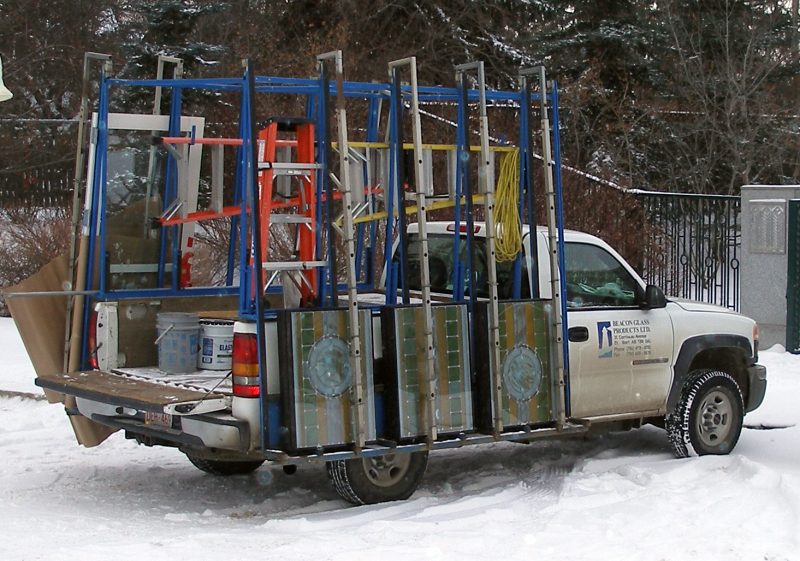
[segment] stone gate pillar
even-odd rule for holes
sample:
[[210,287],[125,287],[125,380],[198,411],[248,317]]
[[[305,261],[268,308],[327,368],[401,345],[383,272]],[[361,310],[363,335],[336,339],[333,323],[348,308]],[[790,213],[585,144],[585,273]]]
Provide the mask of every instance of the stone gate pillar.
[[800,199],[800,185],[782,186],[762,186],[748,185],[741,188],[742,206],[742,245],[740,271],[741,286],[740,291],[741,312],[759,322],[760,331],[760,348],[765,349],[777,343],[786,346],[787,300],[787,229],[789,200]]

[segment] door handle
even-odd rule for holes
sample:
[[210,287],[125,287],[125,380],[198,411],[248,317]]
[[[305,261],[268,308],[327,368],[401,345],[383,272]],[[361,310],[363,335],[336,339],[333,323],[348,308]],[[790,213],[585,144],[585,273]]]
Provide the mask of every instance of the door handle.
[[573,327],[568,329],[568,338],[570,342],[578,343],[588,341],[589,337],[589,332],[587,327],[580,326],[582,327]]

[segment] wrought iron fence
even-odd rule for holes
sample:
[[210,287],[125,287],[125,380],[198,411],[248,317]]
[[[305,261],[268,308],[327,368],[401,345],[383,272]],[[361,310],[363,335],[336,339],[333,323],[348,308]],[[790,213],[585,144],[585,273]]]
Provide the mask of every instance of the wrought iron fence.
[[71,204],[74,172],[74,163],[69,161],[62,164],[43,166],[12,173],[0,173],[0,206],[59,207]]
[[669,295],[711,303],[739,311],[739,291],[740,275],[739,260],[741,245],[740,196],[729,196],[659,193],[636,191],[635,196],[644,207],[650,239],[646,241],[641,273],[647,282],[660,286]]

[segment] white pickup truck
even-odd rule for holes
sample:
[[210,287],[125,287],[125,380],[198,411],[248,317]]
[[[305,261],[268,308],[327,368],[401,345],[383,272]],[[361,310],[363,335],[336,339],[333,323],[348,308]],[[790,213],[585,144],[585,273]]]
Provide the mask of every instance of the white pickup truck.
[[[615,250],[596,236],[574,231],[565,231],[564,242],[569,356],[570,416],[599,423],[617,420],[649,421],[666,427],[676,455],[729,453],[738,440],[744,414],[760,406],[766,389],[766,370],[758,362],[758,327],[754,321],[729,309],[698,302],[666,297],[658,287],[648,286]],[[449,289],[435,286],[436,278],[450,279],[452,270],[435,271],[436,267],[446,267],[452,253],[452,223],[432,223],[428,228],[432,291],[442,293]],[[511,263],[497,263],[501,299],[510,297]],[[477,269],[486,268],[484,224],[475,225]],[[547,265],[538,268],[539,298],[550,299],[550,274]],[[538,228],[538,263],[546,263],[549,249],[546,228]],[[525,228],[526,271],[532,271],[530,236]],[[523,298],[529,298],[534,285],[529,275],[523,273]],[[478,284],[478,296],[486,296],[485,280]],[[409,229],[412,241],[417,230],[412,224]]]
[[[436,442],[425,441],[424,430],[409,428],[408,389],[398,388],[393,363],[400,354],[401,325],[390,324],[388,314],[366,306],[370,301],[384,303],[384,293],[363,294],[365,351],[363,390],[366,396],[367,446],[354,454],[350,446],[323,443],[348,443],[349,427],[331,412],[350,411],[352,382],[345,348],[339,348],[327,318],[322,339],[303,360],[290,360],[293,324],[275,317],[266,321],[266,372],[259,372],[255,322],[235,322],[232,376],[216,374],[177,379],[147,368],[131,368],[133,340],[152,338],[153,325],[146,334],[139,328],[163,302],[100,302],[94,351],[101,356],[99,370],[37,379],[43,388],[66,395],[67,412],[74,420],[84,418],[112,429],[121,429],[141,444],[178,446],[200,470],[219,475],[247,473],[270,461],[291,472],[303,461],[325,461],[333,484],[344,499],[359,504],[410,497],[422,478],[429,450],[503,440],[523,441],[584,431],[591,427],[635,427],[647,422],[663,427],[677,456],[729,453],[737,443],[745,414],[761,405],[766,389],[766,370],[758,364],[758,329],[754,320],[716,306],[665,297],[659,287],[647,286],[627,262],[600,238],[568,230],[564,235],[569,365],[564,404],[559,404],[555,380],[547,372],[552,356],[518,344],[513,359],[531,368],[516,379],[504,370],[503,382],[508,393],[508,431],[493,432],[477,419],[491,417],[493,408],[479,386],[485,364],[475,363],[465,382],[454,381],[446,404],[437,401],[437,421],[449,414],[450,430],[441,430]],[[552,305],[550,275],[548,264],[548,232],[540,227],[535,245],[526,229],[523,233],[524,259],[521,302],[542,302],[544,312]],[[428,223],[431,291],[441,303],[452,299],[454,223]],[[476,222],[474,239],[477,297],[486,299],[485,226]],[[498,263],[497,274],[500,302],[512,299],[511,263]],[[318,375],[313,390],[300,388],[291,380],[293,368]],[[418,252],[416,224],[408,227],[410,279]],[[469,369],[468,336],[446,352],[461,353],[462,369]],[[561,406],[567,414],[567,424],[555,427],[552,413]],[[306,421],[312,415],[328,414],[328,421]],[[523,319],[514,329],[534,331]]]

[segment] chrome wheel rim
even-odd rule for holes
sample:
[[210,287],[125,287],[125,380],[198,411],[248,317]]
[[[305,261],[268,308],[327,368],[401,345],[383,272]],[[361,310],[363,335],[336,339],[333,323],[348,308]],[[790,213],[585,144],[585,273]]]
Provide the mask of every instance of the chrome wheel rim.
[[363,459],[364,470],[366,475],[370,482],[379,487],[390,487],[400,482],[408,471],[411,460],[411,454],[406,453],[404,454],[392,454],[376,457]]
[[697,421],[698,436],[704,445],[711,447],[716,447],[723,443],[730,433],[733,421],[732,406],[729,395],[720,390],[713,390],[704,397],[700,405]]

